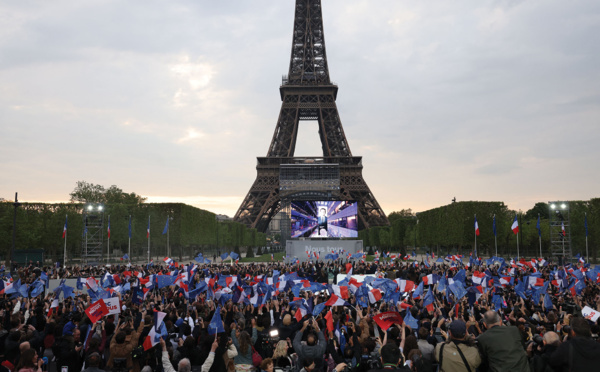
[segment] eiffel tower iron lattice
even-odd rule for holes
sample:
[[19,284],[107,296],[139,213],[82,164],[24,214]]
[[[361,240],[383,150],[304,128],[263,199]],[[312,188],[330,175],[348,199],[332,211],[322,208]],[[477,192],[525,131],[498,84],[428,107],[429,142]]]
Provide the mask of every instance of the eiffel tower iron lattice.
[[[362,158],[352,154],[344,132],[336,104],[338,87],[330,79],[326,53],[321,4],[321,0],[296,0],[291,56],[288,75],[283,77],[280,92],[282,104],[274,134],[266,157],[258,157],[257,176],[255,181],[236,214],[234,220],[245,224],[262,232],[266,231],[272,217],[284,208],[284,200],[289,200],[300,194],[305,198],[326,198],[330,200],[350,200],[358,202],[359,228],[365,228],[390,224],[362,176]],[[339,170],[338,187],[323,188],[318,178],[307,184],[313,184],[312,189],[282,186],[281,179],[281,172],[293,166],[329,166],[333,164]],[[294,157],[299,122],[303,120],[317,120],[323,153],[322,157]]]

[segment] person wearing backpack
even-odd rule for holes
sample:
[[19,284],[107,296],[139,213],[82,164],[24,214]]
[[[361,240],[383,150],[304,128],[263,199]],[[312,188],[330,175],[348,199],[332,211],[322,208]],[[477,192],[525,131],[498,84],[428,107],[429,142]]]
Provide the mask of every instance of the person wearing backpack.
[[460,319],[452,321],[448,329],[449,333],[449,339],[447,342],[438,344],[435,349],[434,356],[439,365],[440,371],[449,372],[475,372],[481,363],[481,357],[478,348],[473,345],[469,345],[466,335],[466,323]]

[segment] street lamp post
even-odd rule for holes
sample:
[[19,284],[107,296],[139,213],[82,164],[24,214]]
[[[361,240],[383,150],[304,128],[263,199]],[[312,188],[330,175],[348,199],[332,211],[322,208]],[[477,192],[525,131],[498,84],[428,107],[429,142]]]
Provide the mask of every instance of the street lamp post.
[[17,208],[21,205],[18,201],[18,192],[15,192],[15,201],[13,204],[14,208],[13,225],[12,243],[9,261],[9,265],[8,270],[11,271],[12,269],[12,262],[14,258],[14,254],[16,241],[16,228]]
[[216,224],[216,243],[217,255],[221,256],[220,255],[219,240],[219,221],[218,216],[215,216]]

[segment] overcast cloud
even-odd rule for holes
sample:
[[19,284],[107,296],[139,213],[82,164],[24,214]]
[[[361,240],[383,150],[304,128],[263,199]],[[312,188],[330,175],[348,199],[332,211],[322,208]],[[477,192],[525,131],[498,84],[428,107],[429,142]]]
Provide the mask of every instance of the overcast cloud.
[[[255,179],[256,157],[266,155],[280,109],[279,85],[289,66],[294,0],[154,1],[18,1],[0,2],[0,196],[11,200],[16,190],[24,201],[65,201],[79,179],[149,196],[149,201],[182,201],[211,211],[233,215]],[[352,153],[363,157],[365,179],[386,213],[405,208],[421,211],[449,203],[451,199],[505,201],[509,208],[527,210],[539,201],[599,197],[600,118],[600,2],[551,0],[527,1],[475,1],[323,0],[324,23],[330,75],[339,86],[337,104]],[[302,123],[296,154],[319,156],[320,145],[315,123]]]

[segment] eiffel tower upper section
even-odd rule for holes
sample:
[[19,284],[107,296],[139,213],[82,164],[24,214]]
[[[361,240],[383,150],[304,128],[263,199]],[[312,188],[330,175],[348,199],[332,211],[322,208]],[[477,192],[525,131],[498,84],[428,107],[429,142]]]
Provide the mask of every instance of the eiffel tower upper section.
[[291,55],[288,76],[283,78],[283,83],[280,89],[283,105],[280,116],[268,153],[267,157],[293,157],[295,149],[299,120],[319,120],[319,133],[323,149],[323,157],[348,157],[352,156],[347,140],[344,134],[335,103],[338,87],[331,82],[329,72],[326,51],[321,4],[321,0],[297,0],[296,5]]
[[[280,92],[282,103],[276,127],[266,157],[258,157],[257,177],[233,219],[264,232],[272,217],[281,210],[285,209],[291,198],[301,196],[288,186],[290,167],[298,166],[306,170],[310,167],[316,168],[333,165],[338,175],[337,180],[339,187],[328,189],[331,185],[318,178],[310,182],[312,188],[301,194],[305,197],[323,198],[338,200],[356,201],[358,205],[359,226],[363,228],[390,224],[362,176],[362,157],[353,156],[343,130],[336,104],[338,87],[331,82],[326,53],[321,4],[321,0],[296,0],[292,46],[288,76],[283,77]],[[319,135],[322,147],[322,155],[311,158],[294,158],[299,123],[306,120],[317,121]],[[281,174],[285,174],[286,185],[282,183]]]

